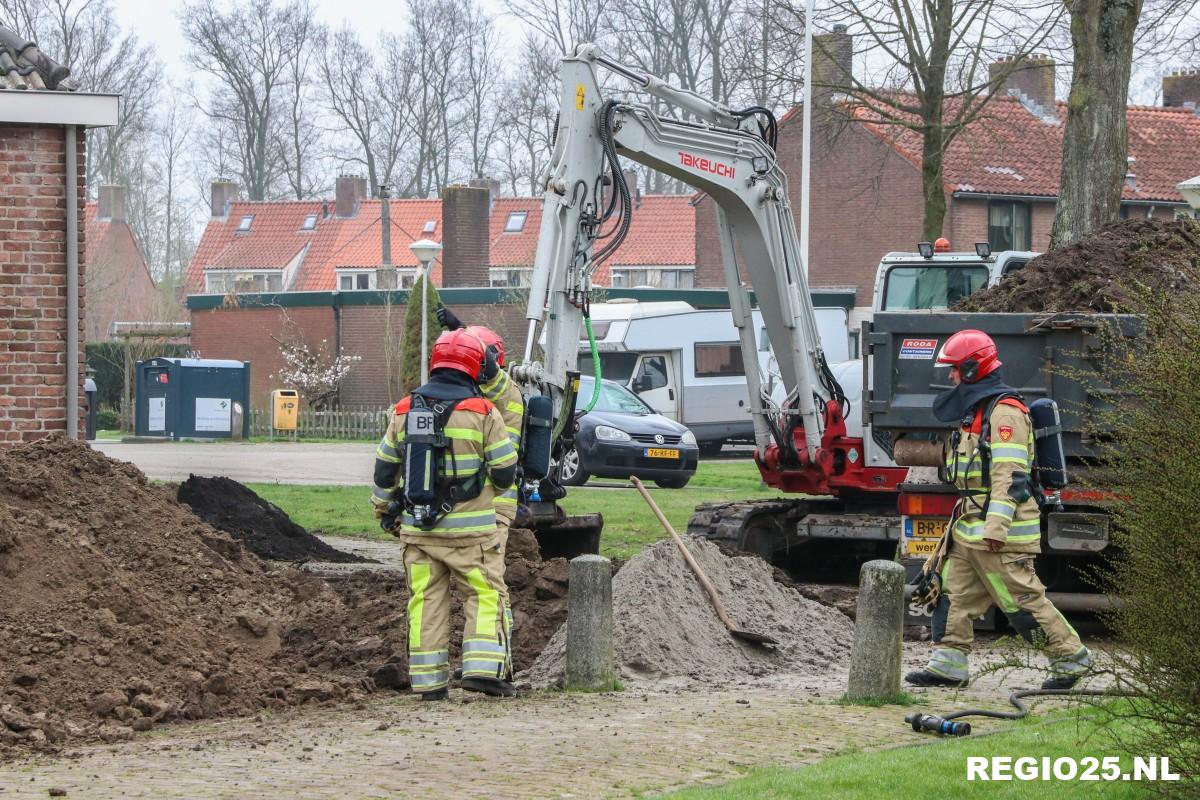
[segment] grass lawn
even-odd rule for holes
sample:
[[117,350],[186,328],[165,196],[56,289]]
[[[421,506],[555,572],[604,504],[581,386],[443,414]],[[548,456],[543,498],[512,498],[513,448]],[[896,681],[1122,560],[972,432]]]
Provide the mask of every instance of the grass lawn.
[[[883,798],[1045,798],[1098,798],[1113,800],[1146,796],[1148,784],[1120,781],[979,781],[967,781],[967,757],[1036,757],[1040,768],[1041,758],[1067,756],[1077,759],[1119,755],[1093,711],[1059,713],[1015,723],[1005,732],[975,738],[930,740],[926,746],[847,754],[801,768],[764,768],[751,771],[747,777],[720,786],[688,789],[668,796],[676,800],[724,800],[788,798],[837,798],[841,800],[879,800]],[[1121,756],[1121,771],[1132,771],[1132,759]],[[1172,784],[1152,784],[1165,790]]]
[[[385,535],[378,529],[371,511],[369,486],[342,487],[304,486],[281,484],[250,484],[253,490],[288,513],[297,523],[309,529],[336,534]],[[632,488],[605,488],[586,486],[569,489],[563,505],[569,514],[601,512],[606,518],[601,550],[605,556],[627,558],[667,535],[638,493]],[[751,461],[702,462],[691,483],[685,489],[660,489],[650,484],[649,491],[678,532],[683,532],[695,506],[703,502],[779,496],[761,486],[757,469]]]

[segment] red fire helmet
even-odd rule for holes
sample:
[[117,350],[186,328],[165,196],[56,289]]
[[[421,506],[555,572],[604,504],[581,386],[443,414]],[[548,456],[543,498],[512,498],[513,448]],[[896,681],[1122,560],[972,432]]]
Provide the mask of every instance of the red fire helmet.
[[436,341],[432,350],[430,367],[431,371],[442,368],[454,369],[467,374],[477,381],[482,370],[485,354],[485,347],[479,336],[470,332],[465,328],[442,333]]
[[973,383],[993,372],[1001,366],[996,345],[990,336],[980,330],[968,329],[954,334],[946,340],[936,358],[936,364],[958,368],[962,379],[966,383]]
[[487,327],[471,325],[466,329],[477,336],[483,343],[485,348],[495,346],[497,350],[497,362],[501,367],[505,367],[505,352],[503,342],[499,335]]

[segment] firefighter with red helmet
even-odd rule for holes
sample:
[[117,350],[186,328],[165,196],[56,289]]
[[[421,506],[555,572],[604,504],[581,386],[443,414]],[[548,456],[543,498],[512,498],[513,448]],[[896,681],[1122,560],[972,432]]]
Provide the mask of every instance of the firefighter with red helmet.
[[432,348],[429,381],[399,402],[376,454],[373,501],[382,526],[404,541],[404,561],[411,595],[408,607],[408,650],[411,687],[426,700],[446,699],[450,676],[449,653],[450,580],[457,580],[464,597],[465,618],[462,651],[462,688],[497,696],[512,696],[511,659],[502,545],[494,498],[514,485],[518,457],[499,410],[479,392],[478,382],[489,355],[480,337],[462,329],[443,333]]
[[1035,450],[1032,422],[1018,393],[1004,383],[999,370],[1002,364],[994,341],[983,331],[963,330],[947,339],[937,356],[937,366],[948,367],[953,387],[936,397],[933,410],[938,420],[960,423],[951,438],[945,461],[948,479],[959,489],[960,497],[947,534],[949,551],[935,579],[949,599],[944,631],[924,669],[907,675],[906,682],[920,686],[962,686],[969,680],[968,656],[973,638],[972,620],[994,604],[1004,611],[1021,637],[1048,653],[1052,676],[1043,683],[1043,689],[1070,689],[1091,666],[1090,654],[1073,628],[1046,597],[1046,590],[1035,571],[1035,559],[1041,548],[1040,489],[1034,481]]

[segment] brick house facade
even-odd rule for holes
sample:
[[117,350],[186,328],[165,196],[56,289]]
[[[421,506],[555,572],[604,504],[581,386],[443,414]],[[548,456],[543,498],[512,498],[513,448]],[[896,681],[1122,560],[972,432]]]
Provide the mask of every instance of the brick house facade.
[[[82,419],[83,348],[79,343],[72,353],[68,293],[72,264],[78,268],[76,333],[82,342],[84,305],[82,272],[85,237],[85,126],[116,123],[118,98],[77,93],[67,70],[6,28],[0,27],[0,166],[0,447],[32,441],[60,432],[77,437]],[[72,254],[68,242],[71,235],[78,237]],[[77,189],[72,208],[71,186]]]
[[[878,259],[892,251],[914,252],[921,235],[923,211],[920,138],[912,130],[885,123],[864,109],[850,106],[844,95],[817,91],[812,144],[809,281],[813,287],[851,288],[856,293],[854,325],[869,311]],[[1037,56],[1008,76],[1005,88],[951,144],[945,158],[946,215],[942,231],[954,250],[971,251],[977,242],[989,241],[994,249],[1048,249],[1057,195],[1066,104],[1054,101],[1054,61]],[[1130,166],[1122,196],[1122,214],[1166,218],[1193,213],[1174,186],[1200,171],[1200,72],[1193,70],[1166,75],[1163,80],[1165,106],[1128,108]],[[713,203],[705,196],[696,199],[697,286],[724,286]],[[794,214],[800,207],[803,134],[799,106],[781,118],[778,147],[781,168],[790,177],[789,196]],[[820,36],[814,83],[835,83],[831,77],[851,68],[852,48],[845,32]],[[829,58],[841,59],[842,65],[829,65]]]
[[85,309],[84,318],[85,340],[89,343],[110,339],[112,323],[118,321],[160,321],[160,296],[147,264],[125,215],[125,187],[113,185],[99,186],[98,201],[87,203],[86,209],[84,286],[85,290]]

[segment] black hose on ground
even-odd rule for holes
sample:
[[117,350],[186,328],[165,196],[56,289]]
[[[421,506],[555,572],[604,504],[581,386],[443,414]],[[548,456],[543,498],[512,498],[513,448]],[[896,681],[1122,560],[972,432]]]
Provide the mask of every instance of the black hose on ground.
[[914,731],[935,733],[939,735],[964,736],[971,734],[970,723],[954,722],[962,718],[975,716],[1011,720],[1025,719],[1030,710],[1023,700],[1028,697],[1051,696],[1079,697],[1092,696],[1124,697],[1139,696],[1136,692],[1104,690],[1068,689],[1026,689],[1013,691],[1009,697],[1009,703],[1016,707],[1017,711],[1009,712],[980,709],[968,709],[949,713],[940,716],[915,712],[904,717],[905,722],[911,725]]

